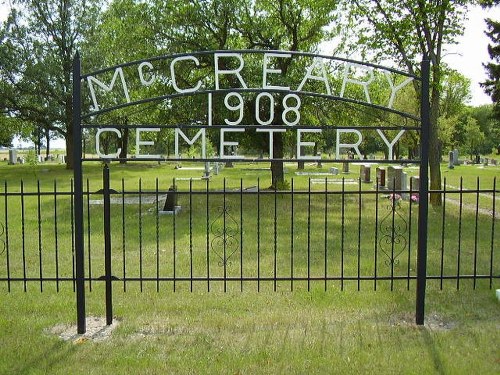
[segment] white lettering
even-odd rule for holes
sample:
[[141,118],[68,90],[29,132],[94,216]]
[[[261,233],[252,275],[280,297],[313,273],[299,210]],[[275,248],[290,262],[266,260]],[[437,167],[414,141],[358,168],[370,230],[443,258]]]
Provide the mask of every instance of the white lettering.
[[141,133],[144,132],[158,132],[161,130],[158,128],[140,128],[136,129],[136,158],[158,158],[162,157],[160,155],[140,154],[140,146],[152,146],[154,145],[154,141],[145,141],[141,139]]
[[117,134],[119,139],[121,139],[121,133],[118,129],[114,128],[103,128],[97,130],[95,138],[96,148],[96,152],[99,158],[104,159],[118,158],[121,152],[121,148],[118,148],[118,149],[115,154],[102,154],[100,151],[100,135],[103,133],[107,132],[111,132]]
[[[325,67],[323,61],[323,59],[319,58],[315,58],[312,64],[308,68],[304,77],[302,81],[296,91],[301,91],[308,79],[311,79],[322,82],[325,84],[326,91],[328,95],[331,95],[331,90],[329,82],[327,76]],[[320,67],[320,76],[313,75],[312,73],[314,69]]]
[[130,99],[128,90],[124,76],[122,68],[116,68],[115,72],[111,81],[110,85],[106,85],[106,84],[97,79],[92,76],[87,77],[87,79],[89,86],[92,100],[93,104],[93,109],[91,110],[98,111],[99,107],[96,97],[93,83],[95,83],[105,91],[108,92],[112,91],[116,80],[119,75],[127,103],[130,103]]
[[[373,81],[374,79],[373,69],[369,67],[357,64],[351,63],[346,63],[344,71],[344,75],[340,96],[343,99],[345,90],[347,83],[351,83],[360,85],[363,87],[367,103],[371,103],[368,87]],[[368,75],[368,80],[364,81],[356,78],[349,78],[350,67],[358,68],[356,69],[364,70]]]
[[400,84],[396,86],[395,87],[392,78],[391,73],[386,71],[384,73],[389,84],[391,89],[391,94],[387,108],[392,108],[394,100],[395,100],[396,93],[408,84],[414,80],[410,77],[408,78]]
[[[339,159],[340,151],[341,148],[348,148],[346,149],[354,148],[359,158],[362,159],[362,156],[359,150],[358,146],[361,144],[362,140],[362,135],[358,130],[350,129],[337,129],[336,150],[336,158]],[[352,144],[345,143],[341,143],[340,138],[341,138],[341,134],[345,134],[343,133],[352,133],[357,134],[358,138],[358,140],[356,143]]]
[[179,159],[179,133],[184,140],[191,146],[192,146],[197,139],[201,136],[202,144],[202,153],[201,157],[206,159],[206,132],[205,128],[200,129],[196,135],[194,136],[192,140],[191,140],[185,135],[181,129],[177,128],[175,130],[175,157]]
[[[234,74],[238,79],[243,89],[248,87],[240,74],[240,73],[244,66],[244,61],[241,55],[237,53],[214,53],[215,73],[215,89],[218,90],[220,89],[219,82],[219,76],[224,74],[227,75]],[[238,68],[231,70],[225,70],[219,68],[219,58],[224,58],[227,57],[233,57],[237,58],[240,62],[240,64]]]
[[149,86],[153,84],[155,80],[155,75],[153,74],[151,74],[151,79],[148,81],[147,82],[144,78],[143,69],[144,67],[148,67],[151,70],[153,70],[153,65],[149,62],[142,62],[138,67],[138,71],[140,80],[142,85],[147,86]]
[[239,156],[235,154],[236,155],[225,155],[224,151],[225,147],[238,146],[239,144],[240,143],[236,142],[225,141],[225,133],[230,132],[243,132],[246,130],[242,128],[233,128],[231,129],[220,129],[220,158],[223,159],[234,159],[239,158]]
[[273,159],[274,156],[273,151],[273,147],[274,133],[279,132],[284,132],[287,130],[285,129],[277,129],[263,128],[259,128],[255,130],[257,131],[255,132],[268,132],[269,134],[269,159]]
[[301,147],[306,146],[313,147],[315,146],[315,142],[305,142],[301,141],[302,132],[303,133],[321,133],[323,129],[298,129],[297,132],[297,159],[302,160],[317,160],[321,159],[321,156],[302,156],[301,151]]
[[382,131],[380,129],[376,129],[377,132],[381,137],[385,143],[388,147],[389,153],[388,151],[389,159],[389,160],[393,160],[393,147],[404,133],[405,133],[405,130],[401,130],[396,136],[392,142],[389,142]]
[[270,85],[269,86],[267,82],[268,74],[282,74],[281,69],[274,69],[268,68],[268,64],[271,58],[290,58],[292,54],[290,54],[265,53],[263,59],[263,75],[262,86],[265,90],[267,88],[271,89],[286,90],[290,90],[290,87]]
[[199,66],[199,62],[197,58],[193,56],[181,56],[183,57],[178,57],[172,60],[170,67],[171,77],[172,81],[172,85],[175,91],[181,93],[187,93],[194,92],[200,89],[201,85],[202,85],[201,81],[198,81],[197,85],[195,87],[182,89],[178,87],[175,74],[175,65],[178,61],[182,61],[189,60],[194,61],[196,66]]

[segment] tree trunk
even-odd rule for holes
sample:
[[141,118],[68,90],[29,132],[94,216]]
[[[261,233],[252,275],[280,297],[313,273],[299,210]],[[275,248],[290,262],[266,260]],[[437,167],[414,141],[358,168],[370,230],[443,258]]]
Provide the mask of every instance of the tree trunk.
[[73,138],[72,140],[73,135],[73,131],[72,127],[68,127],[67,133],[65,138],[66,144],[66,169],[72,170],[74,168],[73,157]]
[[[440,150],[440,141],[438,137],[438,127],[439,105],[439,92],[435,85],[432,90],[431,102],[430,117],[429,154],[430,182],[430,190],[441,190],[441,176],[440,163],[441,159]],[[442,205],[442,197],[440,193],[430,193],[430,202],[432,206],[437,207]]]
[[[272,183],[271,188],[276,190],[284,186],[285,181],[284,170],[284,165],[283,161],[279,160],[271,160]],[[283,137],[283,133],[275,133],[274,137],[273,148],[274,159],[279,159],[283,158],[284,152]]]
[[74,168],[73,157],[73,125],[74,127],[73,120],[73,112],[72,95],[66,95],[65,106],[65,114],[66,132],[65,136],[66,144],[66,169],[72,170]]
[[124,128],[122,132],[121,143],[121,151],[119,156],[121,160],[120,159],[120,164],[126,164],[126,162],[128,151],[129,128]]
[[48,129],[45,134],[46,146],[46,158],[48,158],[50,154],[50,134]]

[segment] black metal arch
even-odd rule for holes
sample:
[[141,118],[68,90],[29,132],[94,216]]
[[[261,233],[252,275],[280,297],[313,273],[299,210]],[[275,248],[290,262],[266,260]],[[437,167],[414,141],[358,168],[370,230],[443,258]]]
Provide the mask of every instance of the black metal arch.
[[[419,81],[423,81],[421,77],[410,73],[376,64],[345,58],[305,52],[289,51],[263,50],[247,50],[224,50],[202,51],[158,56],[146,59],[137,60],[116,65],[81,75],[82,80],[101,74],[115,71],[120,68],[124,68],[141,64],[147,62],[151,63],[156,61],[160,61],[191,56],[212,56],[216,54],[226,54],[230,53],[241,54],[264,54],[287,55],[302,57],[318,58],[335,62],[346,63],[379,70],[385,72],[392,73]],[[240,93],[247,92],[291,93],[299,95],[317,97],[335,101],[339,101],[363,106],[396,114],[403,117],[415,120],[420,121],[419,117],[412,114],[400,111],[381,105],[369,103],[365,101],[333,95],[324,94],[308,91],[286,90],[267,88],[241,88],[219,89],[219,90],[203,88],[194,92],[175,93],[131,101],[96,111],[92,111],[81,116],[82,119],[100,115],[106,113],[119,109],[152,102],[173,99],[180,97],[213,93],[219,94],[234,92]]]
[[[73,64],[73,153],[74,175],[74,231],[76,270],[76,288],[77,330],[79,334],[86,333],[84,253],[84,239],[83,228],[84,224],[82,162],[87,160],[82,158],[82,128],[94,126],[81,125],[84,119],[117,109],[149,102],[196,94],[201,94],[239,92],[270,92],[291,93],[299,95],[309,95],[352,104],[358,104],[396,114],[420,122],[421,147],[419,160],[413,161],[420,164],[419,210],[418,229],[417,277],[416,294],[416,324],[424,325],[425,294],[426,282],[428,191],[428,163],[430,116],[429,89],[430,61],[424,58],[421,65],[421,77],[404,72],[374,64],[348,59],[303,52],[259,50],[241,50],[237,51],[221,50],[219,51],[208,51],[194,52],[155,57],[148,59],[134,61],[99,70],[88,74],[82,74],[79,53],[75,56]],[[262,53],[285,54],[325,59],[364,66],[402,75],[420,81],[421,97],[420,116],[416,116],[381,106],[352,99],[331,95],[307,92],[266,89],[236,89],[206,90],[196,93],[192,92],[169,95],[145,99],[112,107],[108,109],[82,114],[82,80],[91,76],[142,63],[188,56],[197,56],[208,55],[216,53]],[[107,322],[111,325],[112,315],[107,311],[110,305],[112,280],[111,273],[106,270],[106,298]],[[136,124],[137,129],[142,126]]]

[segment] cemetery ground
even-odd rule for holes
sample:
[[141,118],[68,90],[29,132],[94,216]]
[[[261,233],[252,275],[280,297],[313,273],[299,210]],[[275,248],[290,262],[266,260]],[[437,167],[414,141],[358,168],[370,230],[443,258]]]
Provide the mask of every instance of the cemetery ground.
[[[489,280],[429,280],[426,304],[426,323],[424,327],[414,325],[415,281],[404,279],[395,281],[379,280],[374,292],[374,280],[354,280],[315,282],[296,282],[290,292],[290,281],[263,282],[258,293],[255,281],[246,282],[240,292],[240,283],[230,283],[225,294],[221,282],[213,281],[208,293],[206,281],[191,286],[189,281],[179,281],[174,293],[171,283],[139,282],[114,283],[114,312],[116,327],[107,337],[103,331],[95,337],[75,336],[66,341],[59,336],[76,322],[75,297],[72,282],[12,282],[10,293],[5,281],[0,282],[0,374],[103,374],[110,373],[171,374],[208,373],[235,374],[322,373],[495,374],[500,372],[500,303],[495,296],[499,279]],[[446,195],[446,213],[432,207],[429,212],[429,274],[452,273],[456,262],[456,243],[459,229],[464,240],[462,260],[466,273],[472,273],[471,259],[477,259],[479,272],[490,256],[489,252],[473,254],[474,241],[488,249],[491,239],[491,195],[450,193]],[[113,163],[111,167],[111,188],[121,191],[123,182],[128,189],[137,189],[139,178],[143,191],[154,191],[157,177],[164,191],[176,176],[179,190],[202,189],[207,182],[182,180],[201,177],[203,171],[190,169],[186,163],[178,170],[171,164],[132,164],[123,166]],[[361,242],[361,257],[351,258],[347,253],[358,239],[358,207],[362,206],[362,231],[368,232],[373,225],[373,196],[359,197],[355,194],[345,198],[345,234],[331,233],[328,238],[330,244],[346,243],[346,262],[341,269],[348,275],[368,271],[374,266],[368,243]],[[11,165],[0,162],[0,177],[8,183],[8,192],[23,190],[49,192],[69,190],[72,174],[59,164]],[[300,175],[294,165],[287,165],[287,180],[294,179],[293,189],[317,191],[345,189],[352,192],[373,190],[373,183],[358,184],[359,166],[351,165],[351,174],[327,175],[330,165],[325,163],[321,169],[311,163]],[[143,211],[137,214],[137,204],[125,206],[125,216],[141,220],[143,241],[132,235],[127,240],[127,251],[133,253],[142,246],[145,255],[140,264],[135,256],[128,257],[127,275],[154,275],[156,266],[153,260],[155,231],[154,204],[144,201]],[[180,234],[178,248],[205,247],[204,236],[197,233],[205,231],[202,213],[189,214],[187,207],[203,207],[204,196],[181,194],[178,203],[183,207],[177,216],[161,217],[162,223],[176,220]],[[264,190],[270,185],[270,174],[263,164],[243,164],[224,169],[209,182],[212,189],[238,190],[242,183],[250,189],[258,185]],[[482,188],[491,190],[494,178],[500,176],[500,167],[471,165],[447,169],[444,163],[442,169],[448,188],[476,189],[479,180]],[[273,242],[269,226],[278,225],[277,254],[289,252],[290,225],[279,214],[274,222],[264,218],[258,226],[250,218],[257,209],[254,202],[245,202],[245,233],[252,239],[261,225],[264,243]],[[70,241],[68,197],[60,197],[57,214],[62,216],[59,267],[71,266],[71,254],[63,254]],[[27,197],[24,204],[26,248],[37,249],[36,226],[39,211],[36,197]],[[86,294],[88,317],[103,317],[105,312],[103,283],[94,281]],[[92,215],[93,273],[102,272],[102,216]],[[294,243],[297,251],[308,241],[312,242],[311,264],[322,257],[323,239],[318,232],[308,238],[300,232]],[[291,208],[287,194],[262,194],[260,210],[272,213],[275,201],[283,211]],[[83,169],[91,192],[101,188],[102,165],[90,164]],[[296,226],[307,226],[308,218],[312,224],[323,225],[322,212],[308,215],[307,210],[296,209]],[[286,271],[288,258],[262,253],[262,273],[271,272],[273,260]],[[26,253],[28,273],[38,275],[39,255],[38,250]],[[310,207],[323,207],[324,194],[297,196],[295,206],[312,197]],[[15,210],[9,221],[22,221],[18,200],[10,202],[9,210]],[[305,272],[306,255],[296,254],[296,273]],[[113,267],[118,276],[124,264],[118,246]],[[338,211],[342,200],[341,195],[328,198],[328,207]],[[189,272],[187,260],[179,251],[178,273]],[[123,226],[115,210],[112,231],[119,237]],[[402,259],[397,271],[414,274],[411,264]],[[11,273],[19,272],[20,259],[13,258]],[[226,199],[236,207],[241,196],[237,194]],[[5,277],[5,260],[0,257],[0,277]],[[338,263],[329,265],[328,272],[339,273]],[[417,215],[407,217],[415,232]],[[195,258],[194,269],[199,270],[204,258]],[[452,251],[439,253],[442,240]],[[410,166],[405,170],[411,175],[418,175],[418,169]],[[404,201],[401,207],[407,215],[411,203]],[[496,228],[494,245],[498,248],[500,231]],[[89,209],[96,213],[103,209],[97,204]],[[51,221],[43,224],[46,232],[53,227]],[[487,211],[475,212],[476,202]],[[55,268],[47,265],[46,274],[52,274]],[[446,233],[440,233],[444,217]],[[463,203],[462,212],[453,201]],[[138,231],[127,223],[128,232]],[[45,264],[53,254],[44,254]],[[221,198],[214,198],[212,204],[219,204]],[[103,197],[91,195],[95,202]],[[324,179],[338,181],[331,184]]]

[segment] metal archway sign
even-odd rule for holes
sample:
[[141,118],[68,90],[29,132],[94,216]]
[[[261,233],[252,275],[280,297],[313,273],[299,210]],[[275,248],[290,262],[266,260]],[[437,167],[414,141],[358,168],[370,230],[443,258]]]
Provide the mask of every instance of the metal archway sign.
[[[413,162],[420,165],[416,308],[416,323],[422,325],[424,321],[427,245],[429,109],[429,76],[430,62],[426,59],[422,60],[420,76],[379,65],[342,58],[303,52],[256,50],[218,50],[169,55],[130,62],[89,73],[82,74],[80,56],[75,56],[73,66],[73,141],[76,277],[77,321],[78,333],[85,333],[85,294],[82,163],[88,161],[104,160],[108,161],[123,160],[120,149],[102,151],[100,139],[104,133],[113,133],[120,139],[123,127],[136,129],[135,155],[126,161],[244,161],[263,162],[276,161],[321,160],[325,162],[341,162],[340,153],[349,148],[361,158],[360,146],[364,132],[375,131],[390,157],[389,163]],[[331,123],[321,125],[304,123],[303,109],[313,103],[342,103],[346,106],[359,106],[370,111],[382,111],[416,124],[411,126],[342,125]],[[182,98],[195,98],[204,108],[202,117],[185,123],[143,124],[114,125],[101,120],[107,113],[125,110],[130,107],[159,107],[166,112]],[[254,131],[266,134],[269,146],[267,158],[250,158],[233,152],[238,145],[232,138],[233,134]],[[336,131],[335,155],[327,159],[305,153],[305,148],[314,146],[314,142],[306,141],[306,133],[320,133],[324,130]],[[173,158],[142,151],[153,143],[142,135],[172,128],[175,136],[175,152]],[[420,137],[419,159],[392,160],[393,148],[405,132],[416,132]],[[275,133],[296,132],[296,159],[277,158],[272,154]],[[395,108],[397,96],[408,85],[417,83],[420,87],[421,105],[418,114]],[[82,132],[86,129],[95,129],[96,157],[82,157]],[[179,145],[185,143],[192,145],[196,142],[201,143],[201,155],[197,158],[182,157]],[[206,141],[211,132],[217,132],[218,143],[216,155],[207,153]],[[250,119],[244,115],[244,108],[251,99],[255,108]],[[107,272],[106,284],[107,298],[111,298],[111,274]],[[393,139],[388,139],[384,130],[399,131]],[[385,96],[376,95],[377,87],[385,87]],[[287,76],[284,71],[292,65],[294,70],[293,76]]]

